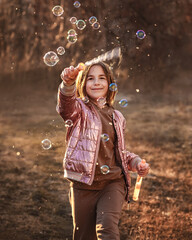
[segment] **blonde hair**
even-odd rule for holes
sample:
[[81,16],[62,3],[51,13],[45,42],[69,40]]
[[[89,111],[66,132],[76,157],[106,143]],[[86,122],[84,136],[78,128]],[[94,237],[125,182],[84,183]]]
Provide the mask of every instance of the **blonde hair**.
[[[103,62],[97,62],[99,63],[94,63],[88,66],[82,71],[80,71],[77,77],[76,82],[76,96],[83,100],[86,96],[87,97],[86,87],[86,83],[88,74],[91,67],[96,65],[101,66],[106,76],[108,83],[108,87],[111,83],[115,83],[114,77],[112,72],[110,69],[109,65]],[[109,88],[108,90],[106,100],[106,102],[110,105],[108,106],[113,106],[116,94],[117,94],[117,91],[111,91]]]

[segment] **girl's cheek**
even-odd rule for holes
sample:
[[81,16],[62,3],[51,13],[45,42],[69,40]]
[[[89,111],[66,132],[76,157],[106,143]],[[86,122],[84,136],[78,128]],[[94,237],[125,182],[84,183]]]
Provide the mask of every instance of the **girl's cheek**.
[[90,88],[89,83],[86,83],[85,87],[86,93],[89,91],[89,86]]
[[86,81],[85,88],[87,92],[88,85]]

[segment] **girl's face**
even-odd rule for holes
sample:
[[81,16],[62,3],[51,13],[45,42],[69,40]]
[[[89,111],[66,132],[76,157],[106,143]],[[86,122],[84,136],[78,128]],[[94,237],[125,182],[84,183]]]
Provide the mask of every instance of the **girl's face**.
[[95,65],[91,67],[88,73],[86,83],[86,91],[89,97],[95,102],[97,102],[97,99],[101,97],[105,97],[107,96],[108,88],[108,83],[107,78],[102,67],[99,65]]

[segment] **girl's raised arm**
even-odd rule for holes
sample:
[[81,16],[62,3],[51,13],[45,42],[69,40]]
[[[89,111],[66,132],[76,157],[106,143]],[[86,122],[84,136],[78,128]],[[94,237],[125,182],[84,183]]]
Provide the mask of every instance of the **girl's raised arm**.
[[83,70],[83,66],[80,64],[75,68],[72,66],[69,67],[64,69],[61,74],[61,79],[63,80],[59,87],[58,92],[57,104],[56,109],[57,111],[65,121],[70,120],[74,123],[78,117],[80,113],[81,109],[80,103],[76,100],[75,93],[76,90],[75,83],[79,71]]

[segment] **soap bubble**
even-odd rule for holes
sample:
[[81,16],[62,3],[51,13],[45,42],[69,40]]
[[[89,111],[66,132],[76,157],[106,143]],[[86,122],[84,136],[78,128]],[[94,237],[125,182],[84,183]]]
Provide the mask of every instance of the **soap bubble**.
[[73,124],[72,120],[69,119],[65,121],[65,127],[72,127],[73,125]]
[[79,1],[75,1],[73,5],[74,5],[75,8],[79,8],[81,5]]
[[76,30],[72,29],[71,29],[68,31],[68,35],[73,36],[77,35]]
[[129,102],[125,99],[123,99],[119,101],[119,105],[122,107],[127,107],[128,103]]
[[86,24],[84,20],[78,20],[76,23],[76,25],[79,30],[83,30],[86,26]]
[[100,107],[104,107],[104,106],[106,103],[106,98],[104,97],[99,97],[97,100],[97,102]]
[[142,30],[138,30],[136,33],[137,38],[142,39],[144,39],[146,35],[144,31]]
[[89,22],[92,26],[93,23],[97,22],[97,18],[95,16],[91,16],[89,19]]
[[110,172],[109,167],[108,165],[102,165],[100,168],[102,174],[108,174]]
[[58,6],[53,7],[52,11],[55,16],[61,16],[62,15],[64,11],[62,7],[58,5]]
[[63,55],[65,52],[65,48],[61,46],[57,48],[57,52],[59,55]]
[[72,24],[76,24],[77,20],[77,18],[76,17],[72,17],[71,16],[70,21]]
[[89,99],[86,95],[82,100],[85,102],[83,103],[88,103],[89,101]]
[[77,36],[76,35],[72,36],[74,35],[68,35],[67,38],[68,42],[72,44],[74,44],[77,40]]
[[92,28],[95,30],[99,29],[100,27],[100,26],[99,22],[96,22],[92,24]]
[[106,142],[110,139],[109,138],[108,134],[105,133],[101,135],[102,141]]
[[55,52],[51,51],[50,51],[46,53],[43,58],[45,64],[49,66],[54,66],[58,63],[59,59],[59,58]]
[[45,150],[49,150],[52,146],[52,144],[50,140],[48,139],[44,139],[43,141],[42,139],[42,143],[41,141],[43,149]]
[[112,91],[117,91],[117,84],[115,83],[111,83],[109,86],[109,90]]

